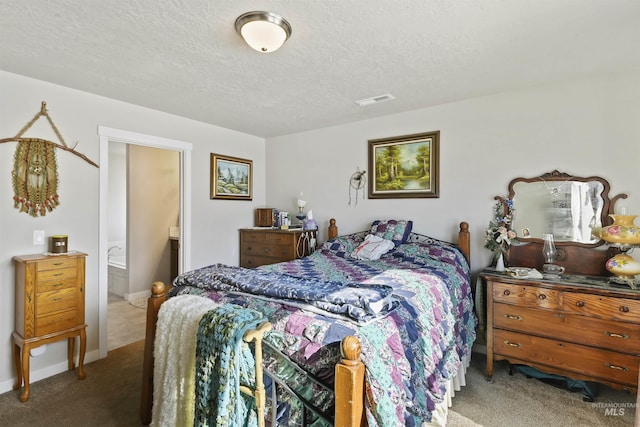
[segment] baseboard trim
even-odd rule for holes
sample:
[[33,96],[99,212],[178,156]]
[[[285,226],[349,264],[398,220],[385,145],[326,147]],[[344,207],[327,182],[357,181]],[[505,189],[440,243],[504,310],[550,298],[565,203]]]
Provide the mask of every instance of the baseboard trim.
[[[30,373],[30,384],[32,386],[39,381],[69,370],[68,369],[68,361],[64,360],[63,362],[48,366],[38,370],[32,370]],[[15,377],[10,380],[0,382],[0,394],[8,392],[13,390],[13,386],[16,380]],[[99,354],[98,349],[85,354],[84,365],[90,363],[99,359]]]

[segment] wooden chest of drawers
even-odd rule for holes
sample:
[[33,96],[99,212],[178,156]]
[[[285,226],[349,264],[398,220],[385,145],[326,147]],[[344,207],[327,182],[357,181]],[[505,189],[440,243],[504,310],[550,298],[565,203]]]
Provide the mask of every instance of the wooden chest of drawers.
[[263,265],[289,261],[309,255],[316,238],[316,231],[304,231],[301,229],[290,230],[264,229],[240,229],[240,267],[251,268]]
[[502,275],[484,272],[481,276],[487,283],[487,376],[491,380],[494,360],[507,360],[512,363],[532,366],[542,371],[581,380],[599,382],[615,388],[637,392],[640,360],[640,291],[607,286],[605,279],[585,278],[584,283],[563,281],[555,282],[517,279]]
[[19,399],[24,402],[29,398],[29,366],[31,349],[59,340],[68,339],[68,365],[70,370],[75,369],[74,360],[75,337],[79,337],[78,378],[84,379],[83,361],[86,348],[85,319],[85,254],[77,252],[72,254],[56,256],[30,255],[13,257],[16,269],[15,278],[15,330],[13,334],[13,357],[18,379],[14,386],[14,390],[24,387]]

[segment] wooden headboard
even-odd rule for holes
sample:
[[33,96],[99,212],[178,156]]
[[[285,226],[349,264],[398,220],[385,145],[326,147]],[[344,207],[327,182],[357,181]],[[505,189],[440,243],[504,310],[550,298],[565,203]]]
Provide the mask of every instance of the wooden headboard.
[[[467,259],[470,264],[470,239],[469,224],[463,221],[459,225],[458,239],[457,244]],[[338,236],[338,228],[336,224],[336,220],[332,217],[329,221],[328,234],[328,240],[332,240]]]

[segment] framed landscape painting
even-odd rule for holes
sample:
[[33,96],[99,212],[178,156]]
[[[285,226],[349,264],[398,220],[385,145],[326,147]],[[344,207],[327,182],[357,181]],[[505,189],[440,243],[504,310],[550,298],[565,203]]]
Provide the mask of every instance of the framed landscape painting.
[[211,164],[210,179],[211,183],[210,196],[211,199],[245,200],[252,200],[252,161],[243,159],[211,153]]
[[368,171],[369,191],[368,197],[372,199],[393,198],[439,198],[439,131],[425,133],[415,134],[381,139],[369,140],[369,167]]

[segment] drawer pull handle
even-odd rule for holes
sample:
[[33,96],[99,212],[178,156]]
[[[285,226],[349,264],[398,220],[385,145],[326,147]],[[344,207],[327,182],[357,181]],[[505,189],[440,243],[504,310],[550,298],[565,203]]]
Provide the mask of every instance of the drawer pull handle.
[[628,313],[629,312],[629,308],[626,306],[621,306],[620,309],[620,311],[624,313]]
[[628,339],[630,337],[626,334],[622,334],[614,333],[607,331],[605,331],[605,335],[616,338]]
[[65,273],[57,273],[52,276],[57,276],[55,277],[63,275]]
[[522,316],[516,315],[511,315],[507,313],[507,314],[504,315],[505,318],[512,320],[523,320]]
[[63,263],[59,262],[58,263],[54,263],[55,266],[63,265]]
[[52,301],[60,301],[64,298],[61,297],[57,297],[59,298],[53,298]]
[[583,307],[585,305],[584,301],[577,301],[576,304],[576,306],[581,307]]
[[513,343],[505,339],[504,344],[512,347],[521,348],[522,346],[521,344],[517,343]]
[[606,361],[605,366],[609,368],[618,370],[622,371],[626,371],[625,372],[629,370],[627,367],[614,365]]
[[53,288],[54,287],[62,286],[64,284],[62,283],[55,283],[57,284],[52,284]]
[[510,290],[504,290],[503,293],[504,296],[506,296],[510,295]]
[[544,300],[548,297],[544,294],[539,294],[538,297],[539,300]]
[[263,249],[264,253],[269,253],[270,249],[269,248],[265,248]]

